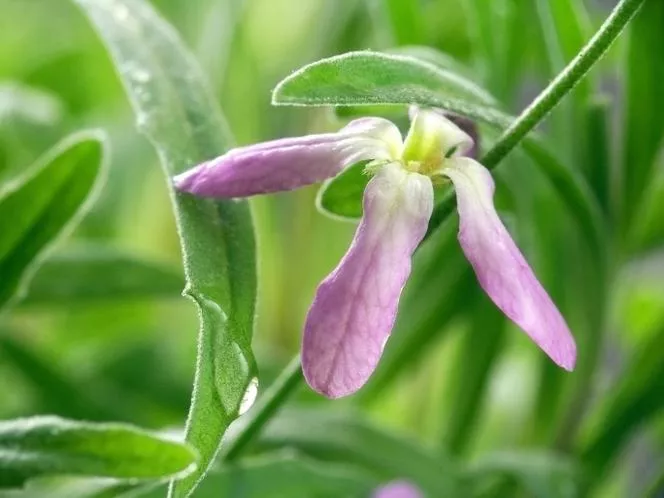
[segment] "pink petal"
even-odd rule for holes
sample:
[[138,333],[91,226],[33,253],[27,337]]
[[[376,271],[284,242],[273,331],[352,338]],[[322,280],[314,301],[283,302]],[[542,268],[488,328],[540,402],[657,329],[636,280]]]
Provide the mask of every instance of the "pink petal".
[[365,383],[376,367],[394,323],[400,295],[411,270],[411,255],[424,236],[433,207],[433,189],[430,179],[420,174],[406,172],[400,165],[392,163],[382,167],[366,187],[364,197],[364,215],[349,250],[338,266],[320,285],[306,320],[302,351],[303,366],[305,377],[313,389],[331,398],[336,398],[353,393]]
[[406,481],[393,481],[375,491],[372,498],[423,498],[423,496],[419,489],[414,485]]
[[443,172],[454,184],[457,196],[460,221],[459,240],[465,255],[473,267],[481,286],[497,306],[529,335],[534,342],[560,366],[571,371],[574,367],[576,359],[576,348],[574,340],[564,319],[533,273],[531,269],[496,213],[493,203],[494,184],[489,171],[480,164],[468,158],[455,158]]
[[364,118],[353,122],[337,133],[323,134],[281,139],[231,150],[225,154],[202,164],[176,177],[174,181],[178,190],[206,197],[241,197],[293,189],[306,185],[319,182],[336,175],[345,167],[360,161],[377,159],[388,160],[400,152],[401,138],[399,131],[390,121],[377,118]]

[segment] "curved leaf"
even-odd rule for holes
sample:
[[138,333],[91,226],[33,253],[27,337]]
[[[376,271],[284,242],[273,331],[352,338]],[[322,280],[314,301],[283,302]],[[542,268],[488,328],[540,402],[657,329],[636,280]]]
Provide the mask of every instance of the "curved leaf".
[[486,92],[470,80],[427,62],[408,56],[365,51],[359,51],[323,59],[303,67],[280,82],[274,90],[272,102],[276,105],[331,106],[347,106],[384,104],[399,105],[418,104],[445,109],[502,127],[507,126],[512,119],[498,110],[495,100]]
[[[218,449],[222,437],[229,424],[238,416],[245,394],[254,377],[255,363],[251,349],[256,289],[255,243],[250,212],[246,202],[233,200],[213,201],[172,192],[173,204],[180,235],[187,283],[185,292],[197,305],[201,320],[197,365],[186,438],[201,454],[201,465],[195,473],[173,485],[172,496],[186,497],[202,478]],[[150,139],[159,153],[164,172],[170,185],[170,177],[198,163],[222,153],[229,147],[230,139],[226,124],[194,58],[183,45],[177,33],[143,0],[74,0],[90,19],[108,48],[134,109],[139,127]]]
[[30,478],[48,475],[78,475],[132,479],[156,479],[189,473],[195,466],[195,453],[184,444],[164,439],[134,427],[122,424],[98,424],[70,421],[56,417],[35,417],[10,421],[0,422],[0,488],[21,486]]
[[19,304],[23,306],[42,306],[59,305],[67,303],[86,303],[119,299],[124,300],[140,298],[172,298],[180,295],[184,280],[177,272],[159,265],[104,246],[85,245],[58,252],[46,259],[32,280],[25,297]]
[[23,176],[4,186],[0,193],[0,286],[0,308],[21,290],[21,284],[25,284],[37,267],[38,262],[50,244],[70,230],[76,225],[94,197],[101,184],[103,178],[105,137],[97,132],[84,132],[69,137],[57,145]]
[[356,465],[378,476],[383,481],[400,478],[411,480],[432,496],[467,496],[462,490],[463,484],[460,480],[460,471],[455,462],[441,455],[434,455],[407,440],[381,430],[365,421],[357,414],[344,414],[321,410],[310,409],[308,410],[285,410],[269,423],[259,440],[259,446],[266,448],[276,448],[291,447],[318,459]]
[[[375,478],[347,465],[324,463],[291,454],[258,457],[230,465],[223,465],[211,471],[208,477],[194,492],[193,498],[217,498],[222,497],[245,498],[336,498],[340,497],[363,498],[370,495],[371,489],[378,485]],[[161,487],[143,492],[121,495],[126,498],[162,498],[165,490]]]

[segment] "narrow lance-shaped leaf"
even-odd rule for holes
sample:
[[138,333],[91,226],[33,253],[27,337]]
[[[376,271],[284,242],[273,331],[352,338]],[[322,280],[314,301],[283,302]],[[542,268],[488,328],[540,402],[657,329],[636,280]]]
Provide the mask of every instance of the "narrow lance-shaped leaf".
[[[174,497],[186,497],[202,478],[218,449],[222,437],[229,424],[238,416],[246,392],[255,393],[254,377],[255,363],[251,349],[256,287],[254,234],[247,202],[203,200],[171,191],[181,240],[187,285],[185,293],[196,302],[201,320],[197,366],[186,438],[201,454],[199,470],[184,480],[174,483],[171,492]],[[171,176],[224,152],[231,145],[227,126],[195,60],[183,45],[176,32],[144,0],[74,0],[88,16],[108,48],[133,106],[140,128],[157,148],[169,185]]]
[[[347,465],[321,462],[290,454],[263,456],[229,465],[222,465],[212,470],[205,481],[195,491],[194,498],[217,498],[222,497],[245,498],[288,498],[306,497],[327,498],[350,497],[357,498],[369,496],[372,489],[378,485],[376,478],[368,473]],[[164,498],[164,487],[159,487],[141,492],[134,492],[121,495],[122,498]]]
[[652,174],[655,168],[655,159],[664,139],[664,84],[664,64],[648,61],[648,57],[655,57],[660,47],[664,46],[664,1],[647,1],[635,18],[630,33],[627,66],[624,72],[626,76],[626,114],[624,118],[624,154],[621,166],[622,180],[620,184],[623,190],[622,205],[624,228],[629,232],[634,229],[632,221],[638,216],[644,197],[652,183]]
[[38,266],[39,259],[53,242],[74,227],[86,210],[101,182],[101,173],[104,168],[104,136],[97,132],[86,132],[73,135],[57,145],[21,177],[6,185],[0,193],[0,287],[0,308],[4,305],[18,292]]
[[67,303],[88,303],[112,300],[122,300],[148,298],[170,298],[179,296],[183,285],[183,277],[174,270],[104,246],[85,245],[58,252],[47,259],[35,275],[24,298],[19,304],[23,306],[49,306]]
[[126,479],[156,479],[186,474],[195,468],[196,454],[186,445],[165,439],[128,425],[107,423],[99,424],[71,421],[55,417],[35,417],[31,418],[0,422],[0,488],[21,487],[28,479],[50,475],[73,475],[107,477]]
[[450,71],[410,56],[361,51],[348,53],[318,61],[303,67],[280,82],[273,92],[273,103],[277,105],[294,105],[317,106],[327,105],[344,106],[385,104],[398,105],[417,104],[441,108],[501,126],[509,124],[510,118],[499,110],[495,101],[488,93],[471,81]]
[[418,484],[430,496],[467,496],[461,477],[461,472],[453,460],[442,454],[435,455],[403,438],[394,435],[368,423],[356,414],[351,415],[311,409],[309,410],[285,411],[270,421],[257,444],[263,448],[272,448],[291,447],[313,457],[327,461],[353,464],[378,476],[385,482],[395,479],[406,479]]

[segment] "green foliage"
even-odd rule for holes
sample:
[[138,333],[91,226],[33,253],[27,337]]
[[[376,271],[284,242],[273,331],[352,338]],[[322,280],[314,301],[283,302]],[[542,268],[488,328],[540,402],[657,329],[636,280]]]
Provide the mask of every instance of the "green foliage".
[[327,410],[304,410],[294,412],[289,410],[274,418],[266,428],[259,441],[259,445],[264,448],[292,447],[310,456],[327,461],[353,464],[373,473],[381,480],[386,481],[402,478],[416,482],[427,492],[434,496],[458,495],[463,496],[461,474],[460,470],[452,460],[442,455],[435,455],[424,449],[414,445],[406,439],[386,432],[366,422],[357,414],[342,414]]
[[624,154],[621,164],[622,179],[621,184],[625,229],[629,229],[631,223],[640,212],[645,193],[647,193],[656,158],[664,137],[664,116],[656,110],[664,108],[664,90],[662,83],[664,76],[664,69],[661,64],[648,64],[643,61],[644,54],[648,54],[652,47],[661,46],[664,42],[664,6],[662,2],[648,1],[634,21],[629,41],[629,49],[624,71],[626,75],[626,101]]
[[495,100],[473,82],[461,76],[427,62],[409,56],[370,52],[353,52],[321,60],[303,67],[280,82],[273,92],[273,103],[277,105],[324,105],[345,106],[383,104],[404,105],[417,104],[441,108],[455,112],[499,126],[504,126],[511,120],[496,108]]
[[[158,298],[172,298],[179,295],[183,286],[183,278],[174,270],[110,248],[89,245],[57,252],[46,259],[32,280],[25,297],[20,303],[21,306],[56,306],[68,303],[90,303],[119,300]],[[100,287],[99,282],[104,282]]]
[[[659,0],[619,0],[612,12],[584,0],[299,1],[75,0],[68,2],[0,2],[0,330],[0,418],[15,419],[0,423],[0,488],[1,498],[314,497],[366,497],[391,480],[411,480],[428,496],[548,498],[655,497],[663,492],[662,367],[664,199],[661,53],[664,13]],[[575,373],[561,373],[484,295],[459,246],[454,192],[449,186],[436,189],[436,207],[425,242],[417,250],[391,338],[370,383],[348,400],[326,401],[306,387],[300,365],[301,325],[316,287],[345,251],[355,225],[338,221],[361,218],[363,192],[368,180],[363,164],[353,165],[315,191],[260,197],[251,202],[259,248],[255,247],[252,218],[247,201],[199,199],[173,191],[171,177],[232,148],[231,128],[242,145],[287,136],[334,131],[345,118],[385,116],[405,132],[409,105],[441,108],[471,117],[479,127],[481,160],[495,175],[497,210],[575,333],[579,354]],[[133,427],[169,427],[180,433],[189,409],[184,444]],[[258,354],[262,390],[247,416],[237,417],[253,400],[258,372],[252,349]],[[635,15],[622,44],[602,57]],[[113,144],[107,183],[97,197],[109,158],[106,142]],[[175,299],[184,288],[196,308]],[[17,418],[34,413],[55,413],[57,417]],[[100,126],[106,133],[74,132]],[[59,137],[68,137],[42,156]]]
[[94,196],[96,187],[101,185],[99,178],[104,165],[103,135],[96,133],[82,133],[70,137],[56,146],[22,176],[0,188],[0,272],[3,277],[0,284],[0,306],[5,305],[19,291],[22,284],[36,268],[36,263],[52,242],[75,226],[85,212],[88,203]]
[[[221,466],[212,470],[206,479],[193,494],[193,498],[216,498],[220,496],[243,498],[279,498],[289,496],[305,496],[315,498],[334,498],[339,496],[360,498],[368,495],[376,483],[375,478],[343,465],[336,464],[321,466],[312,460],[292,455],[266,456],[258,458],[247,459],[246,463]],[[125,498],[162,498],[165,490],[161,487],[142,493],[130,493]]]
[[4,422],[0,423],[0,488],[23,486],[26,480],[37,477],[61,474],[119,478],[124,479],[154,479],[186,474],[194,470],[196,459],[195,453],[185,445],[158,437],[128,425],[114,424],[96,424],[70,421],[54,417],[35,417]]

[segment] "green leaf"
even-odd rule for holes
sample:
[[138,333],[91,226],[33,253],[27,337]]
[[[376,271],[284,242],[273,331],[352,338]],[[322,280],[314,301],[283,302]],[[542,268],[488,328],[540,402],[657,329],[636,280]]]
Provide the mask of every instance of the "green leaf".
[[442,455],[435,455],[390,432],[383,431],[363,420],[359,414],[344,414],[328,410],[285,410],[268,424],[259,441],[259,446],[266,448],[277,448],[292,447],[319,460],[356,465],[372,473],[384,481],[401,478],[417,483],[429,496],[466,496],[461,489],[462,484],[459,479],[460,471],[454,461]]
[[630,29],[629,48],[627,58],[627,66],[624,71],[626,78],[626,113],[624,119],[624,152],[621,171],[623,190],[624,229],[629,229],[632,221],[639,212],[644,193],[648,190],[655,164],[655,159],[664,138],[664,115],[661,111],[664,107],[664,65],[647,63],[647,57],[657,52],[655,47],[664,47],[664,1],[647,1],[636,16]]
[[589,420],[592,428],[588,430],[579,447],[579,453],[585,466],[585,472],[590,484],[598,484],[609,471],[611,465],[637,429],[653,417],[659,414],[664,407],[664,364],[661,353],[664,346],[664,322],[655,333],[640,345],[627,367],[620,377],[620,382],[612,388],[609,395]]
[[378,52],[360,51],[323,59],[303,67],[280,82],[273,92],[273,105],[325,106],[348,106],[381,104],[404,105],[418,104],[441,108],[503,127],[508,125],[511,119],[498,110],[494,99],[473,82],[448,70],[409,56],[387,54]]
[[421,12],[422,8],[419,1],[405,2],[401,0],[383,0],[383,4],[388,18],[392,33],[392,37],[396,45],[405,45],[419,42],[423,36],[424,29],[422,23],[424,19]]
[[[576,488],[578,480],[577,472],[572,463],[564,456],[546,452],[536,452],[532,451],[522,452],[502,451],[488,454],[483,456],[477,461],[473,463],[469,470],[469,479],[476,484],[487,478],[499,476],[506,476],[515,481],[521,488],[527,492],[527,496],[535,498],[566,498],[576,496]],[[514,492],[509,495],[514,496],[519,494]]]
[[6,82],[0,84],[0,125],[4,125],[8,121],[17,119],[36,124],[47,125],[53,125],[62,117],[63,111],[63,105],[55,96],[51,94],[38,89],[27,86],[18,82]]
[[10,421],[0,422],[0,488],[20,487],[30,478],[49,475],[78,475],[132,479],[154,479],[187,474],[195,468],[196,454],[184,444],[164,439],[134,427],[122,424],[97,424],[71,421],[55,417],[35,417]]
[[[363,498],[370,495],[372,489],[379,484],[374,477],[347,465],[323,463],[299,456],[285,454],[284,456],[264,456],[249,459],[230,465],[223,465],[211,471],[207,479],[194,491],[193,498],[217,498],[222,497],[245,498],[327,498],[350,497]],[[163,498],[164,488],[157,488],[143,493],[130,493],[126,498]]]
[[464,453],[481,417],[484,401],[491,375],[495,368],[502,352],[506,330],[506,319],[502,313],[483,292],[476,292],[475,301],[472,306],[469,329],[464,332],[460,349],[457,355],[452,373],[449,378],[449,410],[443,435],[444,448],[454,454]]
[[84,132],[69,137],[54,147],[21,177],[6,185],[0,193],[0,285],[0,307],[7,304],[10,299],[21,290],[37,267],[39,260],[52,243],[74,228],[94,198],[102,183],[105,151],[105,137],[97,132]]
[[370,178],[365,172],[366,163],[362,162],[351,166],[335,177],[325,182],[318,192],[316,200],[316,205],[321,212],[333,217],[339,217],[349,219],[357,219],[361,218],[363,210],[362,202],[364,190]]
[[[184,284],[183,277],[176,271],[105,246],[87,245],[60,251],[49,257],[42,265],[30,283],[26,296],[19,304],[23,306],[48,306],[72,303],[78,304],[112,300],[126,300],[152,298],[171,298],[179,296]],[[105,284],[99,286],[100,281]]]
[[18,340],[13,338],[9,330],[0,329],[0,357],[4,366],[11,368],[20,375],[39,409],[48,412],[56,412],[61,415],[74,418],[98,420],[109,418],[124,418],[132,416],[124,409],[126,405],[105,400],[99,396],[97,389],[89,389],[83,383],[71,378],[55,366],[51,358],[45,358]]
[[[188,495],[202,478],[218,449],[222,436],[231,422],[237,417],[247,389],[254,390],[255,362],[251,349],[256,289],[255,241],[248,202],[232,200],[213,201],[173,192],[174,209],[181,239],[187,286],[185,292],[197,305],[201,319],[197,365],[186,438],[200,453],[201,463],[196,473],[173,485],[172,496],[180,498]],[[108,48],[135,111],[139,126],[158,150],[169,185],[171,176],[225,151],[231,145],[227,126],[196,62],[172,27],[155,12],[147,2],[140,0],[74,0],[88,16]]]

